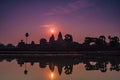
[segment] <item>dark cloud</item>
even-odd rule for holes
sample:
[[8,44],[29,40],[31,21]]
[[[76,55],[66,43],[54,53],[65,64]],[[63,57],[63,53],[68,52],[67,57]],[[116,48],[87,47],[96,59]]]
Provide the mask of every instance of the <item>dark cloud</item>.
[[65,14],[77,11],[83,9],[88,8],[94,6],[94,3],[91,3],[90,0],[73,0],[73,2],[71,2],[64,6],[58,6],[52,9],[50,9],[52,10],[44,14],[47,15],[52,15],[61,14]]

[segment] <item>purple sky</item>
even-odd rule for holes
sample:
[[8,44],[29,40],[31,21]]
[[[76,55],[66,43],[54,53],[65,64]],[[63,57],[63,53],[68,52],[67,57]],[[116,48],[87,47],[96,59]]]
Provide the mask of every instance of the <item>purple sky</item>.
[[29,41],[30,43],[33,39],[35,42],[35,43],[39,43],[40,38],[44,37],[45,38],[48,40],[51,34],[50,31],[51,27],[55,29],[55,36],[57,35],[60,30],[63,34],[64,35],[67,33],[69,33],[73,35],[74,40],[80,42],[81,44],[86,36],[97,37],[100,35],[105,35],[106,37],[109,35],[114,36],[118,36],[120,39],[120,1],[118,0],[0,0],[0,43],[8,44],[9,43],[17,44],[21,39],[25,40],[24,34],[27,32],[30,33]]

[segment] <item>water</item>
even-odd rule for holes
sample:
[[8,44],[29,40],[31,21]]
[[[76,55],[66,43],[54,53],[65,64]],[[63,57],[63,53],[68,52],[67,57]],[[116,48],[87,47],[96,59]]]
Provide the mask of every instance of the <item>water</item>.
[[2,55],[1,57],[0,55],[0,80],[119,80],[120,76],[120,57],[118,56],[113,56],[109,55],[104,56],[102,55],[98,56],[88,55],[77,55],[57,56],[40,56],[39,54],[39,57],[35,56],[34,57],[28,56],[14,56],[14,57],[9,55],[9,58],[8,56],[6,57]]

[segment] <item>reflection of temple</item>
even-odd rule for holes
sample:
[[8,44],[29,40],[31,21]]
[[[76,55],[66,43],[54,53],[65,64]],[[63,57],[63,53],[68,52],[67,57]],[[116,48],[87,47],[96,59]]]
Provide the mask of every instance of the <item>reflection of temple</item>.
[[[45,68],[48,64],[50,71],[51,69],[51,73],[52,71],[53,73],[55,66],[58,68],[58,72],[60,76],[62,72],[62,68],[65,67],[64,69],[66,74],[71,74],[72,72],[73,66],[73,62],[71,65],[72,59],[70,60],[66,60],[66,58],[64,57],[42,57],[40,58],[33,58],[35,59],[27,58],[28,59],[23,58],[17,59],[17,63],[22,67],[25,63],[31,63],[31,67],[32,65],[33,67],[34,63],[39,63],[39,67],[41,68]],[[62,58],[62,62],[61,60]]]
[[99,61],[101,62],[98,62],[95,64],[94,65],[89,63],[90,62],[86,63],[85,67],[86,69],[87,70],[100,70],[102,72],[106,72],[107,70],[107,66],[106,68],[107,63],[103,61]]
[[23,66],[25,66],[25,70],[24,73],[27,74],[28,72],[26,67],[26,63],[31,63],[31,66],[34,66],[34,63],[39,63],[39,67],[42,68],[46,68],[47,64],[48,65],[50,70],[53,72],[55,67],[59,68],[58,69],[58,72],[60,76],[62,73],[63,72],[68,75],[71,74],[72,74],[73,69],[74,65],[76,65],[80,63],[86,64],[85,65],[85,69],[88,71],[94,70],[98,70],[102,72],[106,72],[108,69],[107,65],[110,64],[110,71],[116,70],[114,71],[120,71],[120,58],[119,54],[118,56],[112,56],[114,55],[108,56],[109,55],[104,56],[106,55],[100,56],[88,56],[84,55],[72,56],[43,56],[39,57],[41,56],[36,56],[32,57],[28,56],[24,57],[26,56],[23,57],[23,56],[16,57],[18,56],[14,57],[16,56],[12,57],[5,57],[0,55],[0,61],[3,61],[5,59],[10,62],[11,61],[14,59],[16,59],[18,64],[22,67]]

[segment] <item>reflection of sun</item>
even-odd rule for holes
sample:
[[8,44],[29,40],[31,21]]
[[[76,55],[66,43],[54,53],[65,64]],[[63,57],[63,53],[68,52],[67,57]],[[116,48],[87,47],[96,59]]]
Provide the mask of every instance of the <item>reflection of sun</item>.
[[52,80],[54,78],[54,74],[52,72],[50,76],[51,78]]

